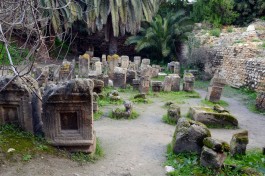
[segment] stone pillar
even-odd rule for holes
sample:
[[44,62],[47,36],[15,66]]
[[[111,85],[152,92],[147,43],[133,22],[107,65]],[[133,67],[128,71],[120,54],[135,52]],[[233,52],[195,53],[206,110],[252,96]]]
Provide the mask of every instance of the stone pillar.
[[145,59],[147,58],[143,59],[142,58],[141,68],[143,68],[149,65],[150,65],[150,59]]
[[160,81],[153,81],[151,82],[152,86],[152,91],[155,92],[161,92],[162,90],[162,82]]
[[138,70],[141,64],[141,57],[139,56],[134,56],[134,62],[137,70]]
[[101,75],[102,73],[102,63],[98,61],[95,63],[95,66],[96,70],[95,68],[96,75]]
[[89,73],[90,63],[90,58],[88,54],[83,54],[85,55],[79,56],[79,77],[82,78],[87,78]]
[[0,93],[0,125],[7,124],[14,124],[20,126],[24,130],[31,133],[40,134],[42,131],[41,107],[41,95],[39,89],[38,83],[35,79],[30,76],[18,77],[13,80],[13,76],[2,76],[0,79],[0,89],[4,88]]
[[140,93],[145,93],[146,95],[149,91],[150,84],[150,80],[148,76],[143,76],[140,78],[140,82],[139,89]]
[[64,81],[72,79],[72,75],[71,70],[72,72],[71,67],[71,62],[69,62],[65,60],[64,60],[60,68],[59,75],[59,81],[64,82]]
[[180,76],[176,74],[172,74],[171,76],[170,74],[172,83],[171,91],[180,91]]
[[194,86],[195,78],[193,75],[194,74],[189,73],[185,73],[184,76],[183,90],[188,92],[192,92],[194,90]]
[[92,91],[94,86],[92,80],[88,79],[73,79],[62,84],[56,85],[50,85],[44,93],[43,100],[43,116],[45,137],[49,144],[66,149],[72,152],[81,152],[92,153],[95,151],[96,143],[96,137],[93,128],[93,95]]
[[124,69],[119,67],[115,67],[114,71],[113,82],[113,86],[119,88],[126,88],[126,73],[127,69]]
[[127,69],[129,65],[129,57],[127,56],[121,56],[121,66],[122,68],[126,68]]
[[98,111],[98,102],[97,102],[99,97],[97,93],[95,92],[93,92],[93,111],[94,113]]
[[136,79],[136,71],[132,70],[128,70],[127,72],[126,81],[127,84],[133,85],[133,80]]
[[140,84],[140,80],[138,79],[133,79],[133,90],[139,90]]
[[165,76],[164,82],[163,85],[163,90],[166,92],[170,92],[171,90],[172,85],[172,81],[171,76]]
[[208,92],[206,96],[206,99],[212,102],[219,102],[221,98],[222,91],[226,83],[225,79],[217,72],[216,72],[214,76],[211,80],[210,85],[208,88]]

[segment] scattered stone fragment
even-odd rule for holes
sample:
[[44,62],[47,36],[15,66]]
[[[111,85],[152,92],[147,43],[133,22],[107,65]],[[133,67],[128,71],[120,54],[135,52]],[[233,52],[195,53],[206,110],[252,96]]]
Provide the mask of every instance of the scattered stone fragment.
[[168,111],[167,112],[168,118],[177,123],[179,119],[181,116],[180,107],[175,104],[171,104],[169,107]]
[[[227,111],[219,112],[215,111],[214,108],[206,107],[191,107],[189,111],[189,115],[193,120],[198,121],[204,124],[209,127],[216,128],[234,128],[238,127],[238,122],[236,118]],[[216,106],[215,109],[217,108]]]
[[152,86],[152,91],[155,92],[161,92],[162,90],[162,82],[160,81],[153,81],[151,82]]
[[220,169],[221,168],[226,157],[226,155],[222,152],[217,152],[205,146],[204,146],[201,153],[200,160],[200,164],[205,167],[216,169]]
[[177,123],[172,142],[173,150],[174,153],[176,154],[184,152],[188,152],[201,153],[201,152],[203,145],[203,139],[211,136],[211,134],[209,130],[204,124],[185,118],[180,118]]
[[239,155],[245,155],[246,153],[246,148],[249,141],[248,138],[248,132],[249,131],[245,130],[239,133],[234,134],[231,140],[230,145],[230,153],[232,156]]

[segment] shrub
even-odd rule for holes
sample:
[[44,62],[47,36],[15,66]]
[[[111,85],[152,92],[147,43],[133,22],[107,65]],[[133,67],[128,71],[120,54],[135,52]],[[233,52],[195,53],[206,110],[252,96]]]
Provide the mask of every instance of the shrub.
[[227,27],[227,32],[231,33],[232,31],[233,33],[233,28],[234,27],[231,26]]
[[215,29],[210,30],[210,35],[212,36],[219,37],[220,36],[221,30],[219,28],[215,28]]

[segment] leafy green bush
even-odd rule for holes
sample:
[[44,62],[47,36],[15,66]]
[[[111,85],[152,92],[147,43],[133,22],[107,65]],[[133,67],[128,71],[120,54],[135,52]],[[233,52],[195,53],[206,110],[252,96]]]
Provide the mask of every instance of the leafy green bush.
[[210,35],[212,36],[219,37],[220,36],[221,30],[219,28],[215,28],[215,29],[210,30]]
[[237,158],[233,158],[228,156],[224,163],[224,167],[219,170],[215,170],[204,167],[200,165],[199,160],[200,160],[199,156],[193,153],[182,153],[177,155],[173,153],[171,143],[167,147],[167,156],[166,154],[167,159],[164,165],[171,166],[176,170],[167,174],[171,176],[208,176],[218,175],[222,176],[234,176],[249,175],[246,168],[252,168],[253,175],[263,175],[265,167],[265,157],[261,151],[257,150],[247,151],[247,155],[243,155]]
[[233,28],[234,27],[230,26],[228,27],[227,27],[226,31],[230,33],[233,32]]
[[164,116],[163,114],[162,120],[163,122],[168,124],[171,125],[176,125],[176,121],[172,120],[174,119],[169,118],[167,114],[165,114]]
[[234,0],[198,0],[194,3],[193,8],[192,16],[194,20],[194,21],[199,22],[206,21],[211,23],[215,27],[220,27],[221,25],[225,25],[232,24],[238,15],[237,13],[233,11],[234,4]]

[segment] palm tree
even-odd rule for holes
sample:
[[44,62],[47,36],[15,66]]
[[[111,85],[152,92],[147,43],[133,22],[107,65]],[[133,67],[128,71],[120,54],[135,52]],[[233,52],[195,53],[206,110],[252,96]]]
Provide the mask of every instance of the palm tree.
[[185,16],[185,11],[180,10],[176,13],[168,13],[164,19],[159,15],[156,16],[154,20],[150,23],[148,27],[140,29],[140,35],[130,37],[127,39],[126,44],[136,44],[135,50],[138,52],[143,51],[151,51],[156,60],[161,58],[165,61],[173,60],[177,60],[177,57],[180,55],[182,47],[182,43],[187,39],[188,33],[192,31],[193,26],[190,18]]
[[117,36],[123,35],[127,32],[132,34],[136,34],[140,29],[141,21],[146,21],[150,22],[153,16],[158,9],[161,0],[93,0],[95,1],[87,0],[82,0],[90,6],[84,6],[83,10],[86,12],[85,17],[88,29],[92,32],[96,32],[96,30],[100,30],[104,28],[105,32],[105,40],[109,42],[109,54],[113,54],[117,53]]

